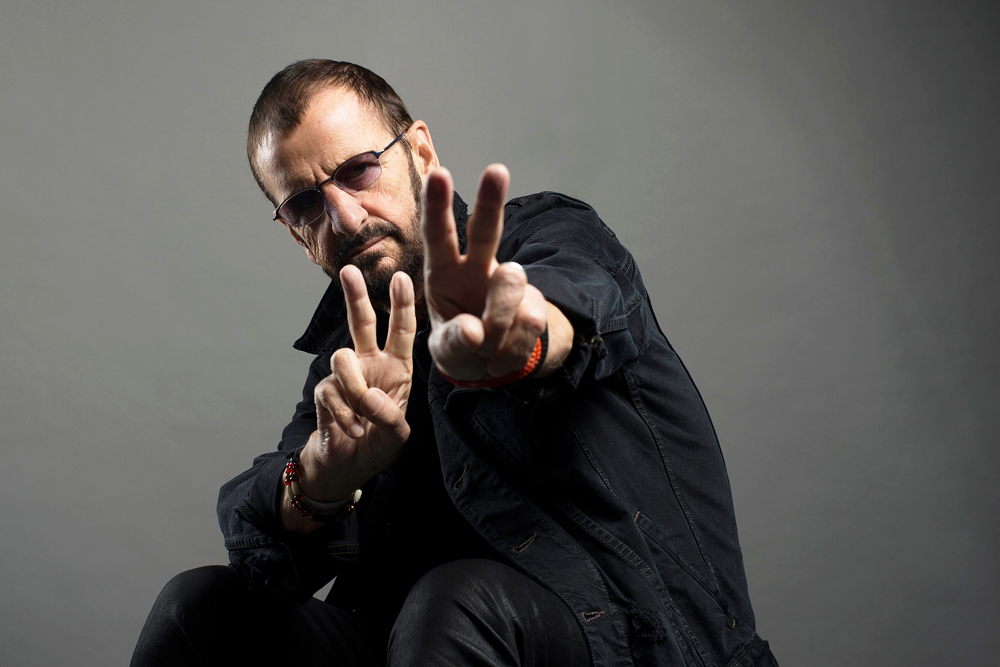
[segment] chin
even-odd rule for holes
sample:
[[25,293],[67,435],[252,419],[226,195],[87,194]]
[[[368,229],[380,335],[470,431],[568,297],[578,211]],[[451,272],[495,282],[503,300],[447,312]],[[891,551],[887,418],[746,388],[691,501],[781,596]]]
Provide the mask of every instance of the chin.
[[[364,255],[355,258],[348,263],[357,267],[361,272],[367,288],[370,301],[375,309],[389,312],[391,308],[390,293],[390,288],[392,277],[399,269],[399,262],[395,258],[379,254],[372,256]],[[339,271],[342,267],[335,266],[330,262],[324,262],[320,266],[336,285],[340,287]]]
[[[354,265],[361,271],[367,287],[370,300],[374,308],[388,313],[391,309],[390,288],[392,277],[399,270],[409,275],[415,287],[422,284],[423,262],[422,246],[416,246],[413,252],[403,252],[402,259],[378,252],[368,252],[355,257],[348,263]],[[339,267],[333,268],[333,264],[331,262],[322,264],[324,272],[339,286]]]

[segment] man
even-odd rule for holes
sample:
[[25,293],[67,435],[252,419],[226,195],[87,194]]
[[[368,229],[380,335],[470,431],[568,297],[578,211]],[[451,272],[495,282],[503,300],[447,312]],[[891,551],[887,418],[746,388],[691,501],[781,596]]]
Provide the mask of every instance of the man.
[[[316,354],[298,407],[277,448],[220,490],[219,518],[231,559],[231,568],[203,568],[179,575],[161,592],[140,638],[132,664],[260,664],[425,665],[773,665],[775,659],[754,630],[726,471],[711,424],[695,387],[658,326],[633,258],[588,205],[548,192],[504,203],[509,176],[502,164],[486,168],[470,217],[448,174],[440,165],[426,123],[412,120],[398,95],[376,74],[348,62],[302,61],[278,73],[264,89],[251,116],[247,152],[257,181],[276,207],[274,217],[333,280],[297,348]],[[310,596],[335,575],[326,604]]]

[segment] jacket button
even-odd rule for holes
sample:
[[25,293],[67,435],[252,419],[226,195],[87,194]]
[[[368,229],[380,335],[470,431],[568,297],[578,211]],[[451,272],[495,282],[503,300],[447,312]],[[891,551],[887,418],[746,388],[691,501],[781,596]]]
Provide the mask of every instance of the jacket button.
[[287,577],[282,580],[282,584],[285,590],[290,592],[297,590],[298,586],[297,580],[291,577]]

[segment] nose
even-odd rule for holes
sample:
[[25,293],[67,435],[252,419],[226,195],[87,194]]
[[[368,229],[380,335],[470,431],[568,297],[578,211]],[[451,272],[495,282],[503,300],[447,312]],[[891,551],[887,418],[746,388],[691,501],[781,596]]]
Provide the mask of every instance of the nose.
[[357,198],[341,189],[331,182],[322,188],[327,213],[331,222],[333,232],[338,235],[352,235],[359,232],[369,214]]

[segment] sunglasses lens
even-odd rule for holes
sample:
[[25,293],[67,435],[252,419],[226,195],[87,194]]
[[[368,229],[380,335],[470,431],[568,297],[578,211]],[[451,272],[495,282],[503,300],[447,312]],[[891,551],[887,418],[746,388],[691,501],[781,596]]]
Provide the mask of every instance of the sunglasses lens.
[[[373,151],[350,158],[338,167],[331,178],[340,189],[352,194],[365,189],[377,181],[381,174],[382,168],[377,155]],[[277,212],[277,216],[292,227],[300,227],[308,225],[318,219],[324,214],[326,205],[323,194],[316,187],[298,193],[283,203]]]
[[323,198],[320,192],[316,190],[307,190],[297,194],[285,202],[278,211],[278,216],[292,227],[299,227],[308,225],[323,215],[325,208]]
[[338,187],[350,193],[354,193],[363,190],[373,184],[380,177],[382,168],[377,156],[373,153],[365,153],[347,160],[338,167],[334,175],[334,179]]

